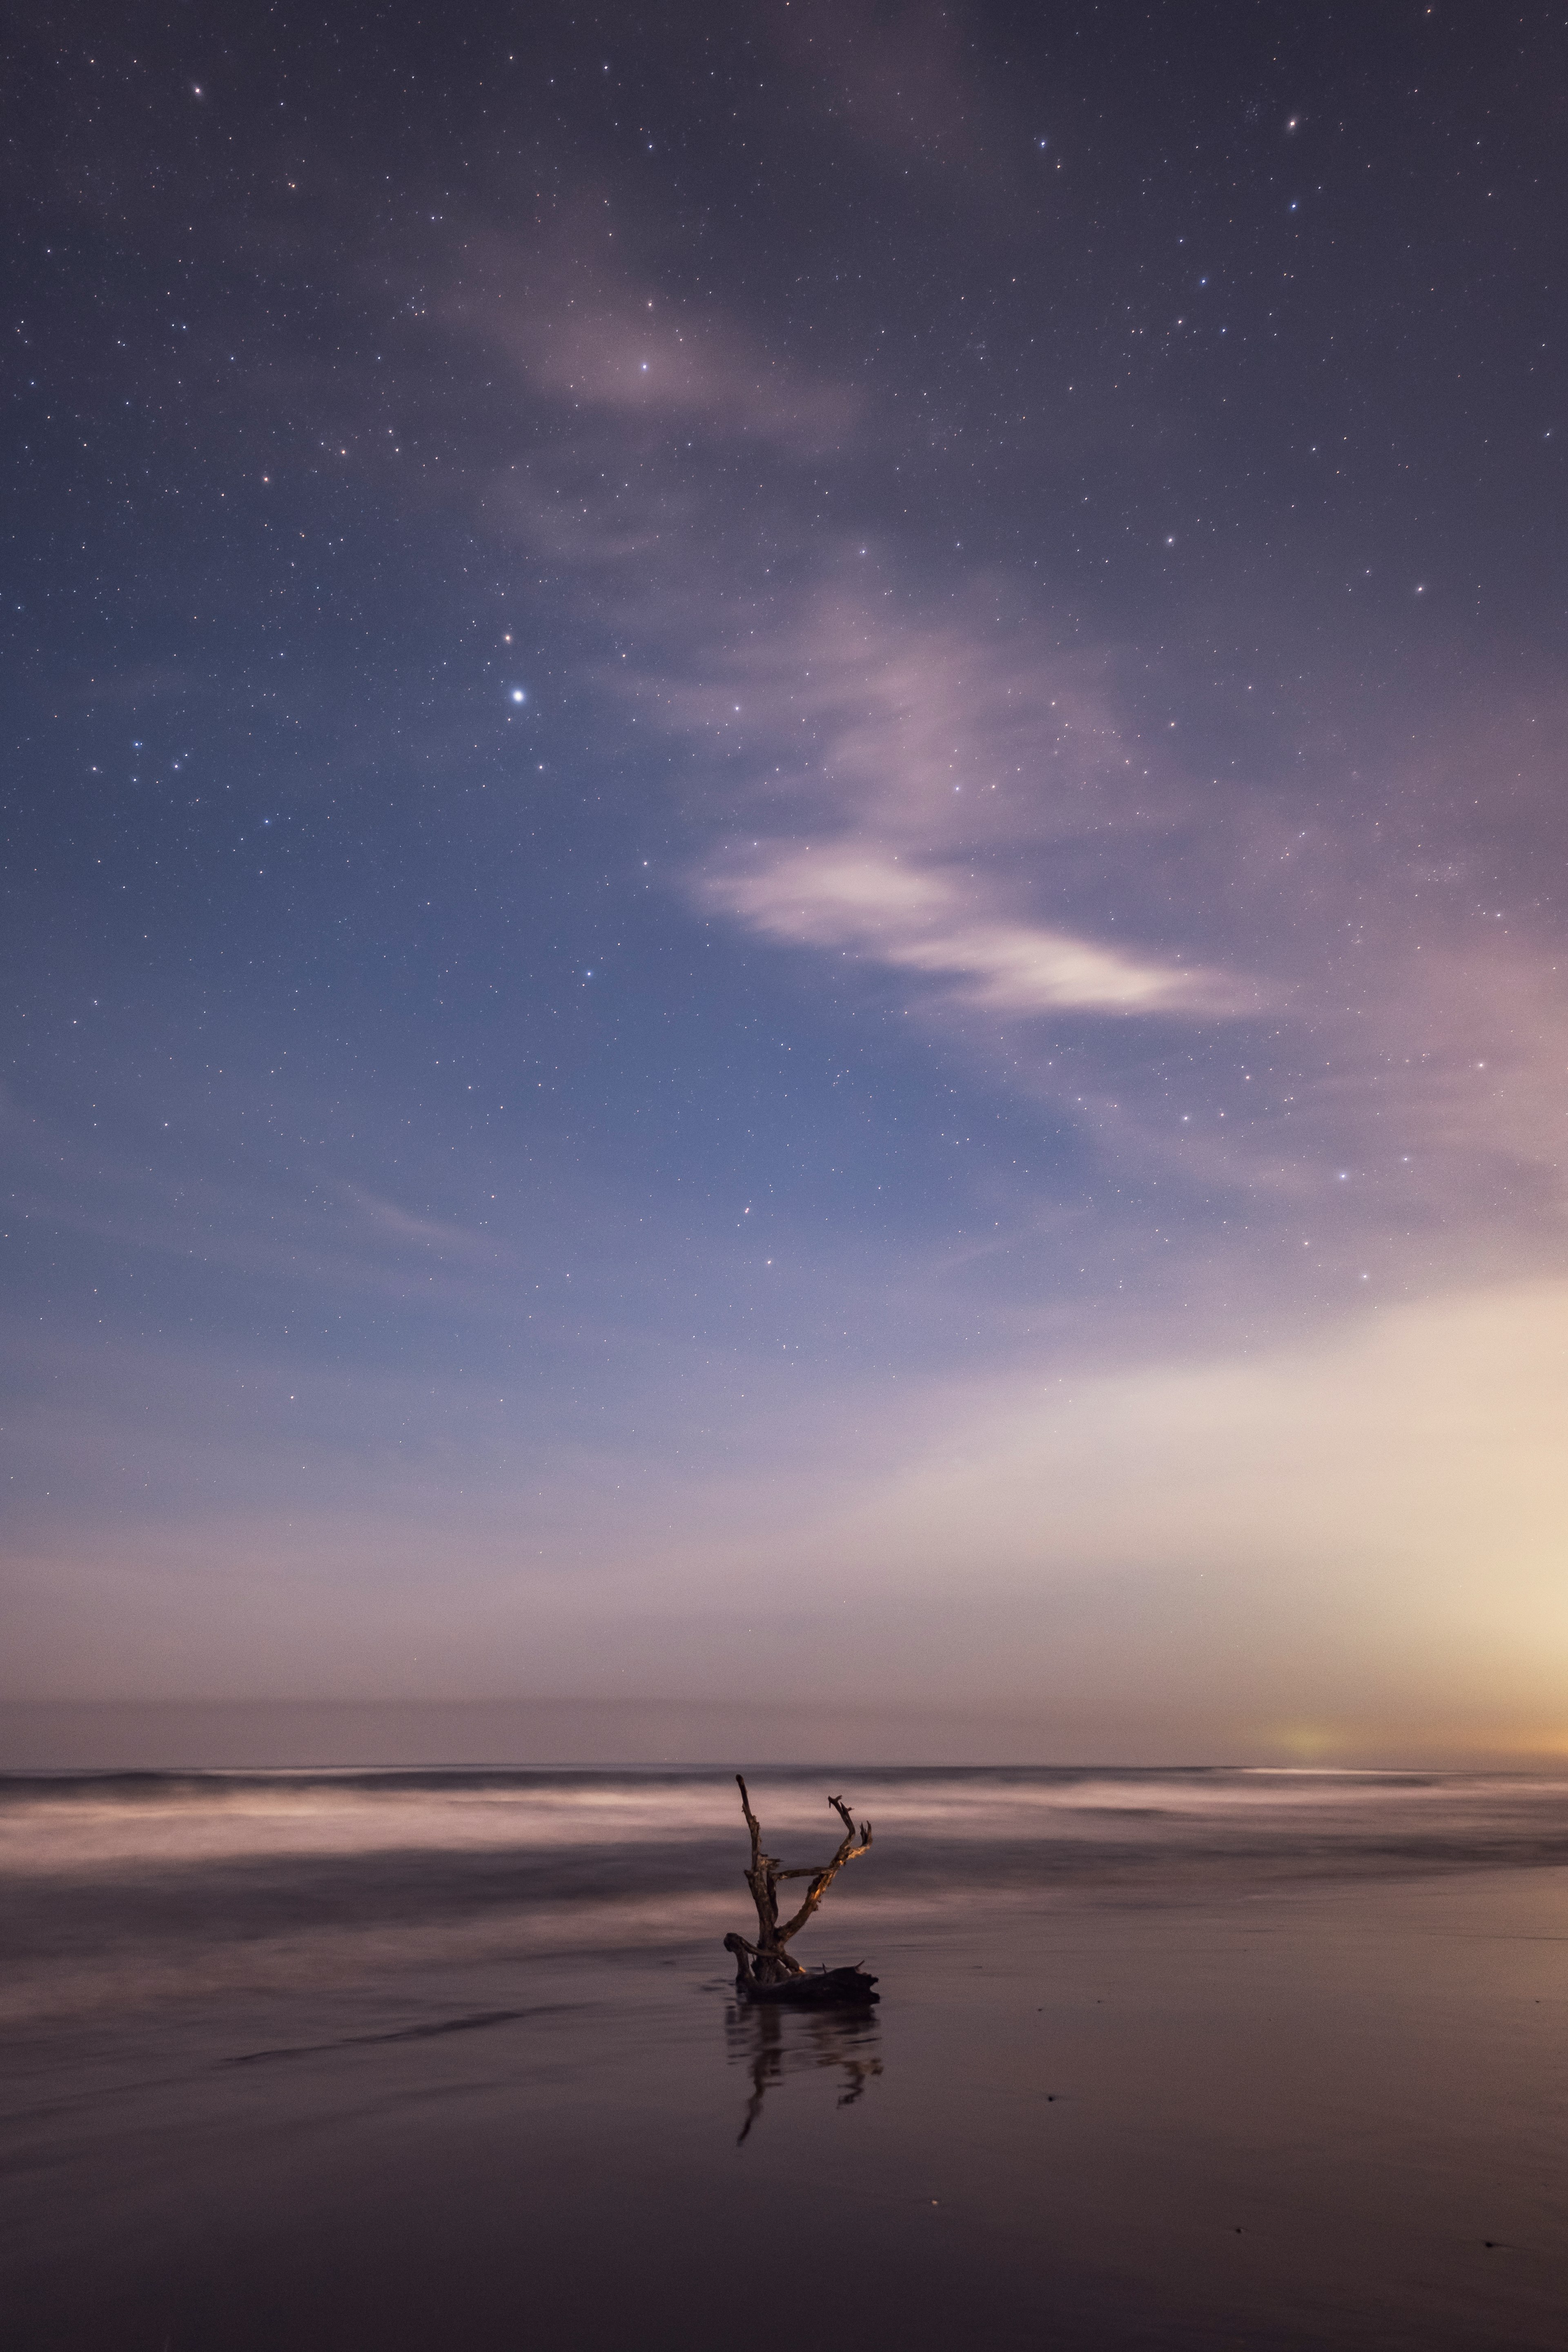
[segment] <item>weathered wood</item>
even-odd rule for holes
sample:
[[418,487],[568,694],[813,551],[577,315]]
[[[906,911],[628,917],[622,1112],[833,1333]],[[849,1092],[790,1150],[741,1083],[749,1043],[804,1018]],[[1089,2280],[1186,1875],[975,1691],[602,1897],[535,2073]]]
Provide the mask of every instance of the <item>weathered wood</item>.
[[725,1947],[737,1956],[736,1994],[749,2003],[813,2006],[848,2003],[870,2006],[881,1998],[873,1989],[879,1979],[858,1966],[808,1971],[796,1968],[795,1972],[773,1981],[760,1981],[750,1970],[744,1940],[733,1935],[725,1937]]
[[[838,1871],[869,1849],[873,1836],[869,1823],[856,1824],[841,1796],[829,1799],[846,1831],[835,1855],[823,1866],[786,1870],[763,1849],[761,1825],[752,1809],[745,1780],[736,1775],[751,1843],[751,1863],[744,1874],[759,1918],[755,1943],[732,1933],[723,1941],[737,1961],[736,1993],[748,2000],[795,2000],[809,2004],[831,2000],[871,2001],[880,1998],[870,1989],[876,1980],[858,1969],[819,1970],[809,1977],[785,1948],[814,1915]],[[794,1916],[780,1923],[777,1888],[783,1879],[808,1878],[806,1895]]]

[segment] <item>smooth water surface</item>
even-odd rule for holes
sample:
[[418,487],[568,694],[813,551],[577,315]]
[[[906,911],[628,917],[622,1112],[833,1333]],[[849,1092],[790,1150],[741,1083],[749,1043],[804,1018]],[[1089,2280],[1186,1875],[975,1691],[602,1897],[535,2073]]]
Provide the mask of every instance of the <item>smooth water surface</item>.
[[[748,1919],[736,1793],[720,1774],[488,1773],[19,1777],[0,1785],[6,1954],[0,2003],[0,2292],[6,2345],[195,2352],[197,2347],[715,2347],[790,2327],[813,2346],[1560,2346],[1568,2290],[1568,1787],[1525,1780],[1245,1773],[858,1773],[845,1792],[877,1833],[797,1948],[805,1960],[867,1962],[886,1997],[870,2016],[738,2010],[719,1938]],[[752,1780],[770,1848],[790,1862],[824,1860],[837,1840],[819,1775]]]

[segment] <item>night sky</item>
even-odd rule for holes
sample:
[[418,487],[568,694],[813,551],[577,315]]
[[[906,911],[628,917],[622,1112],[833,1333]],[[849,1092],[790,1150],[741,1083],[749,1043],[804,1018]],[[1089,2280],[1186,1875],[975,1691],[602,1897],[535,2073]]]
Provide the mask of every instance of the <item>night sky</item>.
[[904,5],[821,0],[579,9],[24,6],[7,37],[5,578],[5,1474],[13,1697],[797,1698],[902,1716],[1024,1724],[1039,1754],[1358,1757],[1568,1747],[1568,949],[1564,949],[1568,29],[1562,6]]

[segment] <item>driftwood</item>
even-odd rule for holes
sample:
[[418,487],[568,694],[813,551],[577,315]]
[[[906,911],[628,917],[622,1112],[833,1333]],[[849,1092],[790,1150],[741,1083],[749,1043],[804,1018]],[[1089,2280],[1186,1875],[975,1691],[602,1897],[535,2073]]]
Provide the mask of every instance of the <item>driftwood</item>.
[[[856,1824],[841,1796],[828,1800],[845,1827],[845,1834],[834,1856],[822,1867],[786,1869],[763,1850],[761,1826],[751,1808],[745,1780],[737,1774],[744,1817],[751,1837],[751,1863],[744,1874],[757,1911],[758,1929],[754,1944],[735,1933],[725,1936],[724,1947],[736,1959],[736,1996],[749,2002],[816,2005],[876,2002],[875,1979],[858,1967],[806,1972],[787,1950],[787,1945],[815,1914],[837,1872],[869,1848],[873,1837],[869,1823]],[[790,1919],[779,1921],[778,1886],[783,1880],[801,1878],[811,1881],[804,1900]]]

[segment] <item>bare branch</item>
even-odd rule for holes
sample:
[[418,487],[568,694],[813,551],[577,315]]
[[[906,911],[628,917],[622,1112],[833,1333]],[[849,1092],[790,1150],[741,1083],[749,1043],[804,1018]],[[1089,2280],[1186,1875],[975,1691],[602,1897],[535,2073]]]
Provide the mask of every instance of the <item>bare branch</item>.
[[751,1837],[752,1869],[756,1869],[761,1854],[761,1832],[760,1824],[751,1809],[746,1783],[742,1776],[736,1774],[736,1780],[741,1792],[743,1813]]
[[745,1780],[737,1773],[743,1811],[751,1836],[752,1862],[744,1874],[758,1916],[761,1953],[764,1967],[768,1965],[767,1954],[776,1959],[786,1974],[794,1972],[796,1965],[776,1950],[778,1906],[777,1898],[778,1864],[761,1849],[761,1825],[751,1809]]
[[[863,1842],[859,1846],[853,1843],[858,1832],[852,1817],[841,1798],[829,1798],[830,1806],[837,1811],[846,1827],[847,1835],[831,1864],[820,1868],[835,1871],[863,1852],[872,1842],[870,1824],[862,1824],[858,1833]],[[775,1875],[781,1879],[814,1876],[820,1874],[815,1867],[776,1871]],[[853,1847],[852,1851],[847,1852],[846,1847]]]
[[781,1946],[794,1937],[816,1912],[837,1874],[848,1863],[863,1854],[873,1843],[870,1823],[860,1824],[858,1831],[841,1796],[828,1801],[845,1824],[846,1834],[832,1861],[813,1874],[799,1870],[776,1874],[781,1877],[811,1876],[811,1884],[800,1908],[792,1918],[777,1928],[777,1939]]

